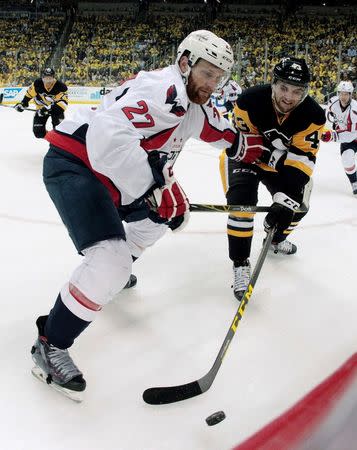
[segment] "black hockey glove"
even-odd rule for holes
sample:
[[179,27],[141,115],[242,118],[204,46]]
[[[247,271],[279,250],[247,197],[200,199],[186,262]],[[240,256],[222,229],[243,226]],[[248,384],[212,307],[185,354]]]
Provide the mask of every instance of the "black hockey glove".
[[178,216],[169,221],[168,225],[171,230],[175,233],[180,231],[184,229],[187,224],[188,220],[188,218],[187,214],[183,214],[185,215]]
[[24,105],[21,103],[17,103],[14,107],[14,109],[18,112],[23,112],[24,110]]
[[40,117],[47,117],[49,114],[49,112],[48,108],[44,106],[45,107],[43,107],[37,111],[37,115]]
[[294,215],[294,212],[298,209],[300,205],[295,201],[282,192],[277,192],[273,197],[273,203],[271,207],[270,206],[270,211],[265,218],[264,223],[264,228],[267,233],[272,227],[277,226],[277,232],[282,232],[289,227]]

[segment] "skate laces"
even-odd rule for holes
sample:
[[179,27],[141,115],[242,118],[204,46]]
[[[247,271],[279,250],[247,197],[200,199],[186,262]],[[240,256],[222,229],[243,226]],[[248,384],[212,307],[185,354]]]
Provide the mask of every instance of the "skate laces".
[[241,291],[245,291],[247,288],[249,284],[250,278],[250,264],[248,263],[249,264],[243,266],[233,267],[234,276],[233,287],[234,292]]
[[81,373],[71,358],[67,349],[60,349],[49,344],[49,349],[47,355],[49,361],[52,366],[55,370],[57,374],[59,374],[63,377],[68,380],[72,379],[76,376],[81,375]]

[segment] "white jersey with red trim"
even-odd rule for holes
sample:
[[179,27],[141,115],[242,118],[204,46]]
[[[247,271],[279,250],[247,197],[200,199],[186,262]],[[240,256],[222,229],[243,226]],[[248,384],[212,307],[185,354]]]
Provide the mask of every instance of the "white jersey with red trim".
[[352,99],[350,103],[346,108],[342,108],[338,96],[333,96],[330,100],[328,104],[327,111],[327,119],[332,122],[333,126],[337,133],[337,142],[344,143],[348,143],[357,140],[357,100]]
[[[229,146],[233,143],[235,135],[234,129],[228,121],[222,118],[210,101],[205,105],[197,105],[189,101],[184,82],[177,66],[173,65],[160,70],[148,72],[142,71],[134,78],[127,81],[104,96],[101,104],[96,111],[80,109],[56,127],[57,138],[53,140],[50,133],[45,137],[57,146],[61,135],[69,136],[85,144],[87,156],[92,170],[109,178],[121,194],[121,204],[128,204],[145,193],[154,183],[151,169],[147,161],[147,151],[157,150],[162,154],[167,154],[169,159],[174,163],[186,141],[191,137],[205,141],[221,149]],[[68,146],[63,150],[71,152]]]
[[240,94],[242,93],[242,89],[239,85],[235,80],[230,80],[224,87],[221,92],[221,96],[224,100],[224,102],[230,101],[231,102],[235,102]]

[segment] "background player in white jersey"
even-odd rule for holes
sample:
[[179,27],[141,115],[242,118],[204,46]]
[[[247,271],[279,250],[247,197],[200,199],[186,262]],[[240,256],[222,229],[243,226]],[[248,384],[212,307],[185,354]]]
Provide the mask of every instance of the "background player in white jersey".
[[238,83],[234,80],[230,80],[223,88],[218,97],[222,98],[225,110],[223,113],[223,117],[227,119],[231,119],[232,112],[236,101],[237,101],[238,97],[242,92],[242,90]]
[[340,143],[340,150],[342,162],[345,172],[351,184],[353,194],[357,197],[357,178],[356,165],[357,143],[357,101],[352,98],[354,88],[351,81],[341,81],[337,87],[337,96],[332,97],[328,103],[327,112],[327,118],[332,124],[333,130],[327,130],[323,133],[321,138],[323,142],[328,142],[332,141]]
[[143,71],[108,94],[96,112],[86,110],[64,120],[57,128],[46,135],[50,148],[44,160],[43,174],[46,188],[60,215],[78,252],[85,257],[62,288],[50,313],[37,319],[38,337],[32,349],[32,355],[36,364],[33,373],[70,397],[78,400],[86,385],[81,372],[72,361],[67,349],[94,319],[99,311],[125,286],[131,273],[132,260],[140,256],[144,249],[161,238],[169,227],[174,230],[182,229],[188,219],[189,203],[183,190],[174,176],[172,167],[185,142],[191,137],[200,139],[223,149],[234,142],[235,133],[228,121],[222,119],[210,101],[211,94],[222,87],[228,81],[233,63],[233,55],[230,45],[209,31],[201,30],[189,34],[179,46],[176,63],[161,70],[150,72]]

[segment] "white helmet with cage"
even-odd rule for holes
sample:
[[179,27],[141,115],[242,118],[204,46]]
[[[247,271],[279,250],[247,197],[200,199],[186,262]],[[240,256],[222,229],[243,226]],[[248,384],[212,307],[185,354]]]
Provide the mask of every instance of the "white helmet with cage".
[[224,74],[221,81],[217,87],[217,89],[221,89],[229,79],[234,62],[233,53],[231,46],[226,41],[207,30],[196,30],[198,31],[191,32],[181,43],[178,48],[176,63],[178,64],[181,57],[184,55],[188,57],[189,70],[182,74],[183,77],[186,83],[191,69],[201,58],[205,60],[224,71]]
[[354,90],[354,87],[351,81],[342,81],[338,84],[337,88],[337,92],[339,93],[342,92],[346,92],[352,94]]

